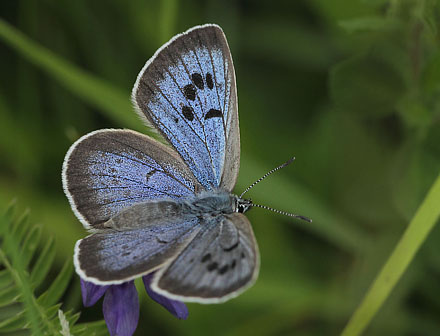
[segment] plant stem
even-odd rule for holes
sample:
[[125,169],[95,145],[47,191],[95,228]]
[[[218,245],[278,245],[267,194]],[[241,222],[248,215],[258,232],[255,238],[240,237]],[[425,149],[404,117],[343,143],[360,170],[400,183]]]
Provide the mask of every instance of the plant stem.
[[435,181],[397,245],[391,255],[374,281],[360,305],[356,310],[342,332],[341,336],[348,336],[359,335],[363,332],[382,305],[389,296],[392,290],[405,271],[440,216],[440,174]]

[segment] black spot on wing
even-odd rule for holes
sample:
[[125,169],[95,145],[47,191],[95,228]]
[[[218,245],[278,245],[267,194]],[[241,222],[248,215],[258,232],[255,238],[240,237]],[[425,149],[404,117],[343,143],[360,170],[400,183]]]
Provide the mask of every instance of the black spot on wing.
[[194,101],[196,96],[196,90],[193,84],[187,84],[183,89],[184,92],[184,96],[188,99],[192,101]]
[[191,76],[193,82],[198,89],[204,89],[204,84],[203,77],[198,73],[193,73]]
[[229,265],[225,264],[227,265],[222,266],[218,271],[219,274],[221,275],[227,272],[229,268]]
[[211,118],[220,117],[221,119],[222,115],[222,112],[220,110],[214,109],[210,109],[207,113],[204,118],[205,120]]
[[210,272],[215,270],[215,268],[216,270],[218,266],[217,262],[215,262],[208,264],[207,269],[207,271],[209,271]]
[[208,88],[212,90],[214,86],[213,83],[212,75],[209,73],[207,73],[206,76],[206,81]]
[[206,254],[206,256],[205,254],[201,260],[202,263],[205,262],[211,258],[211,254],[209,253]]
[[187,120],[192,121],[194,119],[193,108],[188,106],[183,106],[182,109],[182,113]]

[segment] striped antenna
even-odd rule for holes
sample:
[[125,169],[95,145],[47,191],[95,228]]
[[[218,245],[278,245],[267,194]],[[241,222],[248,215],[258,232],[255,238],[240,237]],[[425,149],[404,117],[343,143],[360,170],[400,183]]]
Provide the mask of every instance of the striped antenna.
[[301,215],[297,215],[279,210],[262,205],[252,203],[252,207],[257,207],[272,211],[276,213],[277,213],[291,217],[297,218],[308,222],[311,223],[312,221],[311,219]]
[[[256,204],[252,202],[250,206],[251,207],[257,207],[272,211],[276,213],[299,219],[306,221],[310,223],[312,222],[312,220],[304,216],[290,213],[262,205]],[[295,157],[293,157],[281,165],[271,170],[249,186],[239,197],[242,200],[242,196],[258,183],[273,173],[287,166],[292,163],[295,159]]]
[[249,186],[239,197],[240,199],[246,193],[253,187],[267,177],[278,170],[283,168],[287,166],[292,163],[295,159],[295,157],[292,157],[291,159],[279,166],[271,170],[264,175],[256,181]]

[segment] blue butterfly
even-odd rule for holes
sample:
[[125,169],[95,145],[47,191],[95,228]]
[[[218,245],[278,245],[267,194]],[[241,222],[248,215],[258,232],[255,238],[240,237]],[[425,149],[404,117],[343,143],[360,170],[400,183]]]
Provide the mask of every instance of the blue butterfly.
[[100,286],[123,283],[155,271],[151,286],[154,291],[171,299],[207,303],[221,302],[236,296],[254,283],[259,272],[259,251],[250,223],[243,213],[254,205],[251,201],[232,194],[239,170],[240,150],[239,127],[235,73],[230,51],[224,34],[219,26],[210,24],[195,27],[175,37],[159,49],[145,65],[138,76],[132,92],[133,103],[140,117],[154,127],[172,147],[167,146],[148,136],[129,130],[106,129],[93,132],[82,137],[68,150],[63,167],[63,185],[73,210],[82,223],[92,234],[76,243],[74,258],[76,272],[85,280]]

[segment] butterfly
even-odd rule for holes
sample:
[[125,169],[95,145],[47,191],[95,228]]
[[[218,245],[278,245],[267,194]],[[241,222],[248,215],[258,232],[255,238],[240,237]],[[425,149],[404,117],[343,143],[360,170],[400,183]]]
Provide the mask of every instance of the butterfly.
[[91,234],[76,243],[74,254],[75,269],[82,279],[98,285],[120,284],[155,271],[151,286],[155,292],[176,300],[205,303],[222,302],[238,295],[253,284],[258,276],[260,261],[258,247],[251,225],[244,213],[254,206],[252,201],[232,194],[238,175],[240,158],[240,140],[236,85],[234,66],[226,38],[221,28],[213,23],[194,27],[174,37],[157,51],[139,73],[132,92],[132,101],[140,117],[157,131],[171,146],[165,145],[149,136],[127,129],[104,129],[87,134],[74,143],[66,154],[62,173],[63,187],[76,216]]

